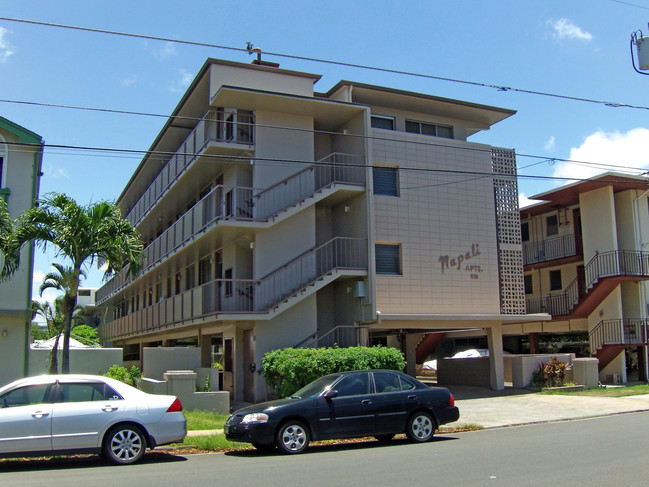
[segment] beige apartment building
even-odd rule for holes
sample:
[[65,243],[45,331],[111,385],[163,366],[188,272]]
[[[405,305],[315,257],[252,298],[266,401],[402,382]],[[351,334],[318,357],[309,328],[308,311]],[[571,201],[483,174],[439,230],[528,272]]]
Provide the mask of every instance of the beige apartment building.
[[515,114],[510,110],[342,80],[325,93],[313,91],[319,75],[288,70],[257,60],[250,65],[208,58],[119,197],[117,203],[145,240],[146,263],[141,275],[132,281],[121,273],[96,292],[97,305],[105,308],[102,338],[137,357],[144,347],[187,345],[200,347],[203,367],[218,361],[224,366],[224,386],[235,400],[262,400],[267,393],[261,372],[263,354],[276,348],[376,342],[403,348],[412,374],[418,353],[424,356],[445,336],[477,332],[487,337],[491,354],[491,387],[503,388],[502,331],[503,325],[541,319],[526,315],[515,152],[466,141],[469,137]]
[[[0,282],[0,386],[18,378],[28,375],[31,314],[30,309],[32,289],[33,255],[34,251],[33,246],[24,246],[21,257],[21,266],[9,282]],[[14,219],[35,205],[39,192],[43,147],[43,142],[40,136],[0,116],[0,196],[7,204],[10,216]],[[0,254],[0,265],[3,258]]]
[[646,346],[647,342],[647,315],[649,268],[649,212],[647,195],[649,186],[646,178],[613,173],[601,175],[531,197],[540,203],[521,209],[522,232],[527,309],[529,313],[544,312],[552,314],[552,320],[544,323],[530,323],[504,327],[506,335],[529,334],[530,352],[538,352],[539,335],[574,335],[587,333],[591,354],[599,359],[600,381],[605,382],[626,382],[630,380],[647,380]]

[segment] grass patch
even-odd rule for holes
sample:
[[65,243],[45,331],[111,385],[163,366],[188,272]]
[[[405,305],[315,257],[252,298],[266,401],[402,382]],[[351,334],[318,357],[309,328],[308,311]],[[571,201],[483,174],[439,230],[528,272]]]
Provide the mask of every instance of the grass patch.
[[223,429],[225,422],[228,418],[230,414],[218,414],[210,411],[200,410],[184,410],[183,412],[187,421],[187,428],[189,431]]
[[637,385],[620,387],[592,388],[579,391],[550,390],[540,392],[541,394],[558,395],[572,395],[587,396],[610,397],[622,397],[636,395],[649,394],[649,384],[641,384]]

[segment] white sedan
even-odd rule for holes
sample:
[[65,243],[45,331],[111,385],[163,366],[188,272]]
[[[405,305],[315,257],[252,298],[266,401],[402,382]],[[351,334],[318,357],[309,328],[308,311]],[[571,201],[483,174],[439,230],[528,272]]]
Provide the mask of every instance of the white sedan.
[[81,453],[99,453],[114,464],[131,464],[141,460],[146,449],[175,442],[181,442],[186,435],[186,423],[180,400],[173,396],[148,394],[116,380],[100,376],[70,374],[66,375],[47,375],[21,379],[0,388],[0,457],[7,457]]

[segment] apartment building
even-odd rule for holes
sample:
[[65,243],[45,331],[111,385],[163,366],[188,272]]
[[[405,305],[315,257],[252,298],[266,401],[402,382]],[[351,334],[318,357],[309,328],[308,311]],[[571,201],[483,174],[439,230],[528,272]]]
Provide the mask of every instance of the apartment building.
[[[32,290],[33,246],[25,246],[21,258],[21,266],[9,282],[0,282],[0,355],[1,359],[0,376],[0,385],[27,375],[31,317],[30,309]],[[14,219],[35,205],[39,190],[43,147],[43,142],[40,136],[0,116],[0,196],[7,204],[10,215]]]
[[528,313],[546,312],[552,315],[552,320],[544,323],[531,323],[505,327],[505,335],[529,335],[530,352],[538,351],[539,336],[587,334],[591,354],[599,359],[600,381],[625,382],[629,380],[647,380],[647,304],[649,272],[649,255],[646,248],[649,243],[648,183],[646,178],[614,173],[607,173],[531,197],[541,202],[521,210],[526,302]]
[[146,262],[141,275],[132,281],[121,273],[96,292],[97,305],[107,308],[101,337],[133,354],[148,346],[194,345],[200,348],[203,367],[217,360],[224,365],[225,385],[236,400],[257,401],[267,394],[260,371],[264,353],[277,348],[381,341],[404,349],[413,374],[417,349],[429,348],[449,332],[482,329],[492,349],[491,387],[502,388],[502,323],[525,321],[524,280],[514,151],[468,142],[467,138],[515,114],[510,110],[342,80],[326,92],[313,91],[320,75],[287,70],[258,59],[250,65],[208,58],[117,200],[124,215],[138,228],[146,244]]

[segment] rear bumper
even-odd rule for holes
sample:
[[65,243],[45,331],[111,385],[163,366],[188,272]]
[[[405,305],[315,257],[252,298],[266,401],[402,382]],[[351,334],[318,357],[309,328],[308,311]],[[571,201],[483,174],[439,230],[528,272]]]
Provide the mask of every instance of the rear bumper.
[[458,407],[454,406],[448,406],[443,408],[439,408],[435,410],[436,419],[438,420],[439,425],[441,425],[457,421],[460,416]]
[[147,429],[153,443],[152,448],[159,446],[183,441],[187,433],[186,424],[186,420],[182,412],[175,412],[171,413],[165,413],[162,419],[158,422],[147,426]]

